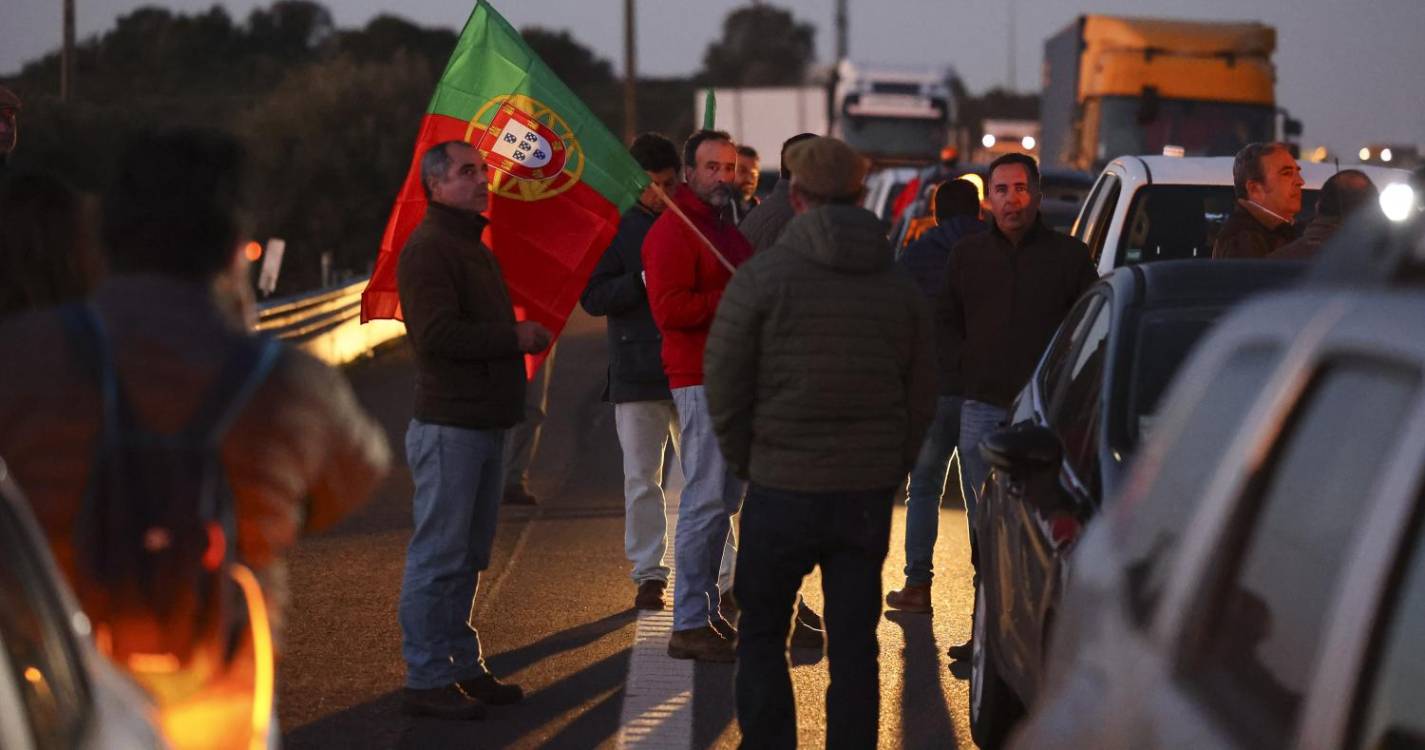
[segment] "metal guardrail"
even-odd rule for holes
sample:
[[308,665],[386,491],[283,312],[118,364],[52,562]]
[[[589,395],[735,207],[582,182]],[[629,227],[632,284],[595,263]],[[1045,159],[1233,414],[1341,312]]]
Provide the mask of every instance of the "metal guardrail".
[[258,330],[271,333],[332,365],[344,364],[367,354],[380,344],[405,335],[404,323],[392,320],[375,320],[364,325],[360,324],[360,300],[366,281],[360,280],[346,285],[268,301],[259,306]]

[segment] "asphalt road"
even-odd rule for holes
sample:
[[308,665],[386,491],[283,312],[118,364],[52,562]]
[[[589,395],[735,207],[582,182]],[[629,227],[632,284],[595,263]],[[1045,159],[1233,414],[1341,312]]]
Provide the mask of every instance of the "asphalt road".
[[[396,605],[410,521],[411,476],[401,461],[370,504],[330,532],[303,541],[290,561],[293,597],[280,676],[279,711],[287,748],[615,748],[635,628],[634,589],[623,554],[622,474],[611,406],[600,401],[606,360],[603,322],[576,312],[560,342],[551,377],[549,413],[531,473],[531,488],[542,501],[536,509],[504,507],[491,568],[482,577],[474,612],[489,666],[503,679],[523,685],[528,696],[521,705],[497,708],[485,722],[457,722],[407,718],[398,709],[403,675]],[[933,615],[889,615],[881,622],[881,746],[891,748],[972,748],[967,721],[967,672],[949,670],[944,649],[968,635],[972,596],[964,518],[959,508],[942,510]],[[411,407],[413,364],[403,341],[347,369],[361,400],[385,425],[398,455]],[[698,664],[694,672],[692,747],[734,748],[739,739],[733,707],[733,666]],[[824,746],[826,658],[797,651],[793,669],[801,747]],[[884,580],[887,591],[902,585],[904,507],[898,505]],[[803,590],[808,602],[820,611],[820,583],[814,573]],[[669,488],[681,485],[675,472]]]

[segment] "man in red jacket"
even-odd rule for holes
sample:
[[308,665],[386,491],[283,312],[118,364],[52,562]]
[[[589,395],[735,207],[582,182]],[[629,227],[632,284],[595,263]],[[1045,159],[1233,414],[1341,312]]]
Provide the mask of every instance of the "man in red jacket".
[[654,319],[662,335],[662,359],[679,417],[682,440],[680,458],[685,481],[675,533],[674,631],[668,648],[670,657],[727,662],[734,661],[733,628],[719,612],[717,576],[732,517],[740,505],[743,486],[724,461],[711,428],[703,385],[703,350],[718,304],[735,267],[753,254],[750,244],[724,216],[735,194],[737,150],[729,134],[719,131],[698,130],[686,142],[683,155],[685,184],[672,195],[673,210],[664,211],[651,228],[642,246],[645,283]]

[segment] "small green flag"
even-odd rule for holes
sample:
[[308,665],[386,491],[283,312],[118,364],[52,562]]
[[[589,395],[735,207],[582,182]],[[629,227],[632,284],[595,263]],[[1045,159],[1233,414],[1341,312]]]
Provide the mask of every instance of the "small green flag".
[[703,129],[710,130],[715,129],[716,109],[716,99],[714,89],[710,88],[706,91],[704,107]]

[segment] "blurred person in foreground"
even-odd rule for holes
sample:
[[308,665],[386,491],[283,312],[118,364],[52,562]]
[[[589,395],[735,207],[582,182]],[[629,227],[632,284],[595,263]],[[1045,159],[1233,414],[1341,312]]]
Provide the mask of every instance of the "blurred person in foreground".
[[[886,602],[891,608],[914,613],[930,613],[932,609],[931,586],[933,575],[933,555],[937,537],[942,497],[947,487],[953,485],[958,495],[960,482],[947,482],[952,455],[956,452],[960,425],[961,391],[957,370],[946,366],[947,352],[939,351],[939,393],[935,416],[910,475],[908,484],[905,540],[906,558],[904,588],[887,594]],[[898,263],[913,279],[932,310],[938,308],[953,247],[963,238],[985,232],[986,228],[979,218],[980,206],[977,188],[967,180],[958,179],[940,183],[931,195],[931,208],[937,224],[907,247]]]
[[524,698],[520,686],[501,683],[486,667],[478,634],[470,618],[480,575],[490,564],[504,480],[503,460],[507,431],[524,419],[526,388],[524,355],[543,351],[551,344],[552,334],[536,321],[518,322],[497,259],[482,241],[489,198],[486,164],[479,151],[463,141],[448,141],[431,146],[420,158],[421,183],[430,204],[401,252],[397,274],[400,300],[417,368],[414,413],[405,435],[406,458],[412,472],[414,529],[407,551],[399,608],[407,672],[402,707],[408,714],[453,719],[483,719],[487,705],[515,704]]
[[881,223],[874,214],[858,206],[867,162],[845,142],[819,137],[792,146],[787,155],[792,174],[791,199],[797,215],[770,252],[759,254],[739,269],[726,289],[706,345],[706,387],[710,416],[724,457],[738,476],[751,481],[743,512],[735,594],[741,609],[735,689],[738,719],[745,747],[796,747],[796,715],[786,649],[804,576],[821,567],[830,672],[826,710],[828,747],[876,748],[880,690],[876,629],[880,618],[882,566],[888,550],[894,491],[913,463],[934,409],[935,383],[932,318],[913,282],[896,267]]
[[100,278],[102,264],[97,247],[90,207],[82,195],[58,179],[42,174],[9,174],[0,184],[0,318],[25,310],[40,308],[80,299],[88,295]]
[[1221,229],[1214,243],[1212,259],[1249,258],[1263,258],[1296,239],[1295,216],[1301,210],[1303,181],[1300,168],[1287,146],[1281,143],[1250,143],[1235,155],[1233,166],[1233,182],[1237,205]]
[[[248,238],[241,223],[244,152],[229,136],[199,131],[168,131],[134,138],[120,155],[116,178],[104,198],[103,234],[112,275],[97,288],[90,303],[112,348],[118,379],[135,420],[151,431],[170,435],[189,424],[236,354],[251,345],[252,294],[242,248]],[[364,502],[388,468],[390,455],[383,431],[361,408],[342,374],[299,350],[282,346],[274,363],[220,441],[220,460],[235,503],[236,558],[255,572],[267,599],[279,655],[287,594],[285,558],[301,534],[327,529]],[[81,593],[102,577],[87,564],[91,550],[77,546],[79,515],[92,484],[91,472],[102,426],[108,430],[96,377],[70,342],[60,308],[16,314],[0,322],[0,350],[24,354],[8,365],[0,395],[0,453],[28,496],[62,570]],[[200,747],[232,741],[210,727],[207,740],[195,740]]]
[[1359,170],[1349,169],[1338,172],[1324,182],[1318,196],[1314,218],[1308,223],[1300,237],[1270,253],[1267,257],[1272,259],[1305,260],[1314,259],[1322,247],[1340,228],[1344,220],[1360,208],[1367,205],[1375,206],[1378,201],[1380,193],[1367,174]]
[[790,172],[785,155],[789,148],[799,142],[816,136],[810,133],[801,133],[786,140],[782,145],[780,161],[780,176],[770,195],[744,217],[738,227],[757,253],[769,248],[774,244],[782,230],[794,215],[790,200]]

